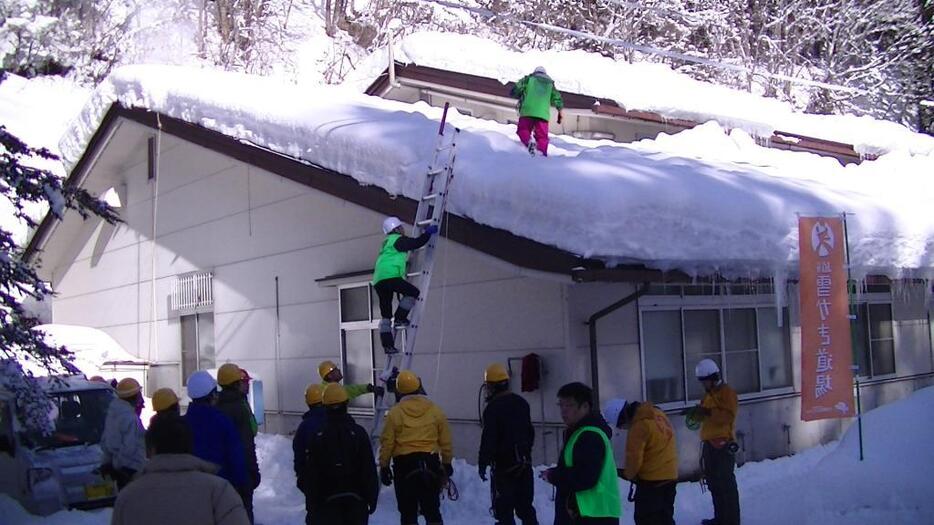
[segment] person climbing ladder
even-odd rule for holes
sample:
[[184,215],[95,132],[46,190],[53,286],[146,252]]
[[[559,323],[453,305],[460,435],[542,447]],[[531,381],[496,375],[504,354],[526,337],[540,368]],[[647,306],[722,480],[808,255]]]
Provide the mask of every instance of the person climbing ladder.
[[[420,293],[419,289],[405,280],[408,257],[408,253],[424,246],[439,229],[435,224],[428,225],[422,234],[416,238],[405,236],[402,222],[396,217],[389,217],[384,220],[382,228],[386,235],[375,263],[374,274],[372,284],[378,296],[381,319],[379,327],[381,343],[386,354],[398,353],[395,344],[393,320],[397,328],[409,325],[408,314],[415,305]],[[402,296],[397,309],[393,315],[393,296],[397,293]]]

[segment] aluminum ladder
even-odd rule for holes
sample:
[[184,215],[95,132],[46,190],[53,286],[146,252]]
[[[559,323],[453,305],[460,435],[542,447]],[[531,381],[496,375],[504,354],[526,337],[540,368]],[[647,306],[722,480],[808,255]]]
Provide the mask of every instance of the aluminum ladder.
[[[390,392],[388,387],[398,371],[411,369],[417,333],[423,308],[427,298],[432,274],[436,244],[440,235],[436,235],[421,249],[416,252],[410,261],[407,276],[410,282],[419,289],[420,294],[408,317],[410,323],[407,327],[394,329],[394,335],[403,335],[403,351],[386,356],[386,364],[376,383],[383,388],[383,395],[376,397],[374,405],[375,410],[370,439],[377,440],[382,418],[391,406],[389,399]],[[453,177],[453,170],[456,154],[456,142],[460,129],[453,127],[453,133],[445,133],[446,119],[450,103],[445,103],[432,160],[425,177],[413,225],[419,236],[429,225],[436,224],[440,228],[448,197],[448,189]]]

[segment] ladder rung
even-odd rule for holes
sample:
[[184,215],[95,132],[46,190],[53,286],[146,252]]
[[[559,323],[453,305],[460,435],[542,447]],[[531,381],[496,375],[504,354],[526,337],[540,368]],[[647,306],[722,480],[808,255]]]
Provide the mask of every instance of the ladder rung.
[[427,201],[435,199],[442,194],[439,193],[434,193],[427,195],[423,196],[421,200],[424,202]]
[[407,273],[407,277],[412,278],[410,277],[415,277],[423,274],[424,273],[426,272],[422,271],[417,271],[415,272],[409,272]]
[[433,169],[435,170],[430,170],[427,172],[427,176],[431,176],[431,177],[439,175],[443,173],[445,171],[442,169]]
[[426,219],[419,221],[416,222],[416,225],[421,227],[422,226],[426,226],[432,224],[434,221],[434,219],[428,218],[430,219]]

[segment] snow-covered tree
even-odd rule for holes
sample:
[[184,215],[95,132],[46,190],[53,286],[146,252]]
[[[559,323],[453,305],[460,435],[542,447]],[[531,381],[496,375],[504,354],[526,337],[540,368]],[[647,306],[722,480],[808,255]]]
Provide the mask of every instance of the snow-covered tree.
[[[38,323],[22,306],[23,297],[32,297],[41,300],[52,293],[48,285],[39,278],[33,266],[21,260],[22,250],[6,226],[0,223],[0,384],[15,393],[19,415],[32,430],[51,431],[50,421],[47,416],[51,405],[33,377],[31,370],[44,370],[50,374],[79,372],[70,362],[70,353],[63,348],[47,344],[42,333],[30,329]],[[27,211],[28,203],[44,203],[55,216],[61,218],[67,210],[74,210],[85,218],[96,215],[111,223],[119,221],[117,214],[109,205],[93,196],[83,189],[63,183],[61,179],[46,170],[36,167],[35,159],[57,160],[48,150],[31,148],[0,125],[0,195],[11,204],[16,219],[33,228],[38,225]]]

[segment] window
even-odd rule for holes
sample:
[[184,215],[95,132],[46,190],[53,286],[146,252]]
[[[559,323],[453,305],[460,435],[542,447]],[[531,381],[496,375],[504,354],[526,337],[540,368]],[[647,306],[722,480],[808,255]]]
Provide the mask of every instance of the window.
[[[385,365],[385,355],[380,344],[378,328],[379,318],[378,300],[375,292],[369,284],[355,284],[339,287],[340,328],[343,383],[347,385],[373,383]],[[350,406],[358,408],[373,410],[373,396],[361,396],[351,401]]]
[[780,323],[774,306],[764,306],[770,297],[757,296],[753,293],[732,299],[730,307],[717,306],[714,298],[709,296],[692,299],[699,291],[690,286],[674,295],[669,289],[660,289],[661,295],[650,299],[641,311],[642,343],[646,399],[656,403],[687,402],[703,397],[703,386],[694,378],[694,368],[701,359],[712,359],[720,366],[724,380],[734,387],[739,394],[750,394],[792,386],[791,342],[787,307],[782,309]]
[[863,377],[870,377],[895,374],[894,338],[892,308],[890,302],[879,303],[875,302],[859,303],[856,307],[856,320],[851,324],[855,363],[858,368],[858,374]]
[[214,368],[215,364],[214,321],[212,312],[180,316],[181,332],[181,348],[183,383],[187,385],[187,380],[195,371]]

